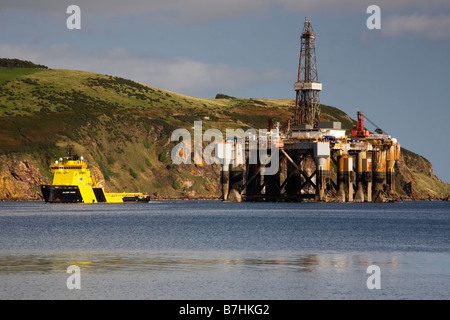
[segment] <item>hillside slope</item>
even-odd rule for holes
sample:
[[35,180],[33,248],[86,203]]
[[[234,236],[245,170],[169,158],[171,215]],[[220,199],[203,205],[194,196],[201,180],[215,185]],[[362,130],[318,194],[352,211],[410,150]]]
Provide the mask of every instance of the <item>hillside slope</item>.
[[[86,158],[96,179],[104,181],[106,191],[140,191],[159,197],[176,197],[207,198],[220,196],[218,166],[172,165],[169,153],[177,142],[170,142],[170,135],[177,128],[191,129],[195,121],[202,121],[203,131],[212,128],[222,130],[240,128],[267,128],[268,120],[283,123],[291,116],[294,101],[290,100],[242,99],[235,98],[219,99],[206,99],[190,97],[140,84],[129,80],[111,76],[71,70],[25,69],[12,69],[2,68],[0,87],[0,200],[40,200],[39,184],[50,181],[49,164],[63,156],[67,145],[72,144],[76,152]],[[402,197],[419,198],[447,198],[450,193],[450,185],[441,181],[432,174],[432,166],[425,158],[405,150],[398,165],[397,190]],[[323,120],[341,121],[344,127],[349,129],[355,121],[339,109],[321,105]]]

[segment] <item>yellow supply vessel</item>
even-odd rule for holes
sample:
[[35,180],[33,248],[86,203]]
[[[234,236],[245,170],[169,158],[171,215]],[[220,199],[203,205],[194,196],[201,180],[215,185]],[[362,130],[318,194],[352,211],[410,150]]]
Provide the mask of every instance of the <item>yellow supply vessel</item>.
[[73,156],[68,151],[68,157],[61,159],[50,165],[50,168],[53,174],[53,182],[49,185],[41,185],[42,194],[45,202],[58,203],[112,203],[135,202],[146,202],[150,201],[150,197],[141,193],[106,193],[101,185],[92,177],[85,161],[83,157]]

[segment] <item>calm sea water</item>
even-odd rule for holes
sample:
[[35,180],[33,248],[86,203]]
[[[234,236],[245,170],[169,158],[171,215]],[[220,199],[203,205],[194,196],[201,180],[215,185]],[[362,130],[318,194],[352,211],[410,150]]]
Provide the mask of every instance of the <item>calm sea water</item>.
[[[263,299],[286,300],[315,299],[450,299],[450,204],[446,202],[410,202],[386,204],[261,203],[227,203],[216,201],[181,201],[138,204],[95,204],[83,205],[49,204],[38,202],[0,202],[0,299]],[[79,266],[81,289],[69,290],[66,283],[71,274],[67,273],[67,268],[72,265]],[[367,270],[370,265],[378,265],[380,289],[369,289],[366,283],[371,274]]]

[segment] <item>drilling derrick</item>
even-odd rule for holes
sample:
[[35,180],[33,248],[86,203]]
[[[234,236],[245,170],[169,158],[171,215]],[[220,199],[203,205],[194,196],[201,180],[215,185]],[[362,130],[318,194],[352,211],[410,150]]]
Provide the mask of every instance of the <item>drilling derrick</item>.
[[296,97],[293,122],[294,126],[305,125],[316,127],[318,124],[320,116],[320,108],[319,93],[322,89],[322,84],[318,80],[315,51],[315,37],[311,23],[305,19],[304,28],[300,38],[301,38],[301,46],[299,62],[297,82],[293,85],[296,92]]

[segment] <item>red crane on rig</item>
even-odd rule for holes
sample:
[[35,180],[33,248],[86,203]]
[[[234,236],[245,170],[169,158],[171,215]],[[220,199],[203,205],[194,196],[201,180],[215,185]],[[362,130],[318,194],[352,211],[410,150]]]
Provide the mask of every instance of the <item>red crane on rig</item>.
[[353,126],[352,132],[352,136],[358,138],[366,138],[370,135],[369,131],[364,129],[364,117],[363,112],[358,110],[357,113],[357,125],[355,126]]

